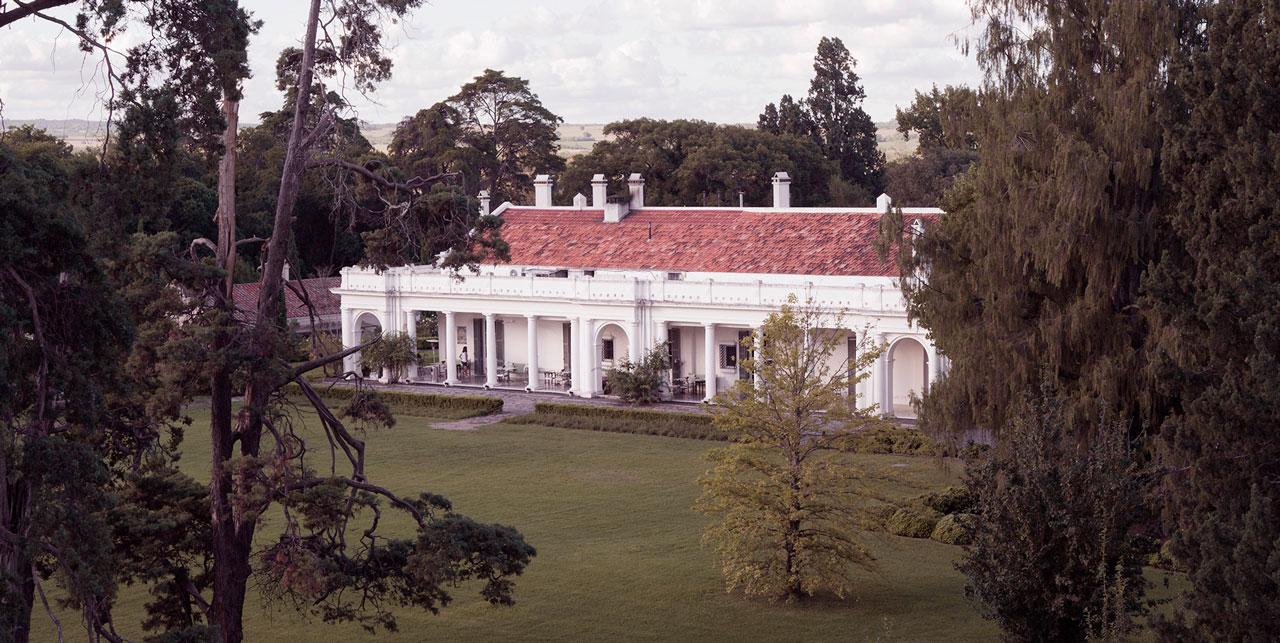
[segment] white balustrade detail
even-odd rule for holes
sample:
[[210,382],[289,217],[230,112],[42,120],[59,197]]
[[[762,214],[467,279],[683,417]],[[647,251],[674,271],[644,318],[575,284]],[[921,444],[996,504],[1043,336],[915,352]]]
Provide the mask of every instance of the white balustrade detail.
[[870,312],[904,312],[905,308],[900,289],[882,284],[818,285],[811,283],[767,283],[761,280],[735,282],[710,279],[666,280],[657,279],[577,277],[562,278],[496,274],[469,275],[460,279],[445,272],[411,267],[389,270],[379,275],[371,269],[349,268],[342,270],[342,289],[349,291],[450,296],[547,299],[602,303],[632,303],[640,301],[684,305],[713,305],[720,307],[778,308],[794,295],[801,303],[811,298],[823,308]]

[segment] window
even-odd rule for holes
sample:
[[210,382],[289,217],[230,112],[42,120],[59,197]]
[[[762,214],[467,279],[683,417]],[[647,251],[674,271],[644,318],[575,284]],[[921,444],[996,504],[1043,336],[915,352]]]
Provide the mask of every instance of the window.
[[604,339],[602,342],[602,360],[614,360],[614,341],[611,339]]
[[722,369],[736,369],[738,364],[738,347],[733,344],[721,344],[719,347],[719,367]]
[[668,272],[666,278],[667,280],[678,281],[683,279],[683,274],[678,272]]
[[596,272],[595,270],[584,270],[582,274],[586,277],[594,277]]

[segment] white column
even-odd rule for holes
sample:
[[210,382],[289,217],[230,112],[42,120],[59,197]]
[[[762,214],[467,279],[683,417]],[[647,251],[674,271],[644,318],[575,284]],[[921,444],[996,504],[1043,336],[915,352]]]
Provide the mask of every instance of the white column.
[[484,314],[485,324],[485,357],[486,387],[491,389],[497,387],[497,366],[496,343],[496,315],[491,313]]
[[[356,346],[359,342],[358,332],[355,326],[355,314],[352,309],[342,308],[342,327],[343,348],[346,349]],[[358,353],[353,353],[343,358],[343,372],[352,372],[357,370],[359,361],[359,357]]]
[[879,378],[880,382],[878,403],[883,416],[894,418],[893,401],[892,372],[892,361],[889,354],[890,350],[885,334],[881,334],[881,341],[885,343],[885,351],[879,359]]
[[445,384],[450,385],[458,384],[457,373],[457,332],[455,322],[455,313],[451,311],[444,311],[444,318],[445,329],[443,347],[444,357],[446,364],[446,377]]
[[526,315],[527,323],[527,344],[528,348],[527,367],[529,373],[527,390],[534,391],[540,389],[540,375],[538,361],[537,328],[538,316],[534,315]]
[[708,323],[704,325],[704,350],[705,372],[705,400],[711,400],[717,393],[717,384],[716,377],[718,368],[717,359],[717,347],[715,337],[716,325]]
[[580,374],[577,378],[579,385],[578,391],[580,396],[588,398],[593,397],[597,391],[597,381],[595,371],[599,361],[594,338],[594,320],[586,318],[579,318],[580,346]]
[[413,348],[414,359],[407,367],[405,376],[407,380],[416,380],[419,375],[417,363],[417,311],[409,310],[405,312],[406,324],[406,330],[411,341]]
[[639,325],[636,321],[630,321],[626,329],[629,341],[629,360],[634,364],[638,363],[644,356],[645,352],[642,348]]
[[569,343],[570,349],[569,364],[565,364],[565,370],[570,371],[571,384],[570,387],[570,392],[575,394],[580,393],[582,383],[584,379],[581,372],[581,360],[580,324],[578,318],[570,318],[570,338]]
[[754,362],[756,367],[753,373],[753,384],[756,389],[762,389],[764,383],[761,371],[763,367],[762,360],[760,356],[760,348],[763,344],[762,340],[763,336],[763,327],[757,326],[752,330],[753,336],[753,343],[755,350],[751,357]]

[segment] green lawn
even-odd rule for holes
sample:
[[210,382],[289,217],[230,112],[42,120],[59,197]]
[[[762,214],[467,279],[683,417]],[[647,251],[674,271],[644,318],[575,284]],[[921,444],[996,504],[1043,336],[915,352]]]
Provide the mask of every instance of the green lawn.
[[[432,431],[429,419],[403,416],[395,429],[367,436],[369,468],[373,481],[404,493],[425,489],[450,497],[458,511],[477,519],[517,526],[539,553],[517,585],[517,607],[495,609],[472,596],[474,588],[459,588],[455,602],[438,616],[403,611],[398,632],[369,636],[353,625],[331,625],[254,605],[246,609],[246,630],[250,641],[421,641],[670,640],[733,641],[990,640],[997,634],[962,597],[962,578],[951,566],[961,549],[931,541],[879,536],[870,540],[881,561],[878,574],[864,574],[857,600],[816,602],[800,606],[775,605],[725,594],[712,552],[699,547],[700,532],[707,519],[689,509],[700,491],[694,481],[707,467],[700,457],[714,445],[703,441],[498,424],[475,431]],[[864,455],[866,466],[890,469],[924,485],[886,490],[908,496],[956,482],[958,467],[942,468],[935,459]],[[182,463],[189,473],[208,480],[207,409],[195,408]],[[122,596],[115,622],[136,641],[144,590],[129,587]],[[38,605],[36,641],[54,638]],[[68,612],[62,622],[72,636],[79,620]],[[407,530],[407,520],[392,524]]]

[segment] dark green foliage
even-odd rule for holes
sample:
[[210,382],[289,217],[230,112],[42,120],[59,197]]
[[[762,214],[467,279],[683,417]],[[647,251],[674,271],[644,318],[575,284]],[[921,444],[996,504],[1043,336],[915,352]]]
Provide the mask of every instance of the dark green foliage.
[[[447,417],[465,418],[502,413],[503,399],[494,397],[465,395],[445,395],[386,390],[375,393],[378,399],[392,406],[396,412],[414,415],[425,415],[435,417],[443,417],[438,413],[451,413]],[[318,387],[318,392],[325,398],[333,400],[348,401],[354,398],[358,389],[345,386]],[[300,392],[296,384],[291,384],[281,388],[286,394],[296,395]]]
[[176,470],[161,470],[153,473],[132,476],[120,490],[120,503],[108,513],[120,565],[118,575],[126,583],[150,583],[153,600],[146,605],[147,618],[142,623],[144,629],[168,633],[149,641],[178,640],[206,640],[200,637],[209,632],[201,625],[204,616],[187,587],[203,592],[210,588],[212,582],[211,535],[208,488]]
[[952,513],[944,516],[940,519],[930,537],[931,539],[948,544],[961,545],[967,545],[972,542],[971,535],[972,525],[975,515],[966,513]]
[[467,146],[472,151],[451,151],[433,163],[449,166],[456,160],[464,161],[470,171],[480,175],[479,189],[488,189],[496,203],[507,201],[527,203],[534,175],[559,171],[565,167],[565,161],[557,153],[557,126],[564,120],[544,107],[525,79],[507,76],[501,71],[486,69],[484,73],[465,85],[440,108],[433,108],[400,124],[396,131],[401,140],[392,144],[401,151],[414,150],[414,164],[421,167],[423,161],[418,154],[440,148],[443,141],[417,141],[424,129],[431,129],[431,124],[413,124],[418,118],[433,121],[436,129],[452,125],[453,131],[442,134]]
[[1148,329],[1139,304],[1142,273],[1156,256],[1164,230],[1157,222],[1163,186],[1158,159],[1164,135],[1157,121],[1165,84],[1162,74],[1176,26],[1168,6],[1155,2],[1101,4],[981,0],[974,3],[974,16],[985,30],[974,44],[986,75],[972,122],[980,160],[943,198],[944,215],[916,237],[898,213],[885,218],[885,242],[900,243],[899,263],[901,275],[929,274],[927,281],[903,280],[908,314],[929,330],[951,367],[924,400],[919,419],[923,429],[961,434],[977,427],[1003,433],[1023,391],[1038,384],[1045,364],[1058,390],[1072,400],[1070,412],[1076,430],[1086,434],[1103,412],[1130,420],[1135,436],[1145,420],[1162,412],[1143,374]]
[[972,120],[978,108],[976,92],[965,86],[947,86],[941,91],[934,85],[929,93],[923,94],[917,89],[912,104],[905,110],[896,108],[897,129],[908,141],[912,132],[916,132],[921,150],[938,148],[972,151],[978,149]]
[[1183,599],[1187,617],[1161,633],[1168,640],[1260,641],[1274,638],[1280,629],[1280,344],[1280,146],[1280,7],[1274,2],[1243,0],[1235,2],[1186,3],[1200,24],[1172,62],[1173,99],[1166,124],[1170,132],[1161,157],[1173,198],[1162,225],[1172,242],[1144,282],[1158,351],[1151,375],[1156,388],[1181,402],[1160,429],[1158,446],[1169,471],[1164,493],[1172,557],[1187,566],[1192,587]]
[[819,42],[814,62],[815,75],[811,82],[807,98],[795,103],[789,95],[784,95],[778,106],[768,104],[759,119],[759,128],[765,132],[810,138],[820,146],[825,157],[837,163],[840,179],[872,198],[884,190],[884,157],[877,147],[876,126],[861,105],[866,95],[854,70],[856,63],[840,39],[824,37]]
[[903,507],[891,513],[885,523],[885,530],[895,535],[913,538],[929,538],[942,518],[941,514],[930,509],[919,509]]
[[589,405],[544,403],[535,403],[535,413],[509,418],[503,421],[514,424],[530,424],[572,429],[724,441],[728,439],[728,435],[711,427],[711,416],[706,414],[630,409]]
[[661,400],[661,390],[666,380],[666,373],[670,366],[665,347],[660,346],[651,350],[634,363],[626,359],[622,360],[618,367],[608,369],[606,373],[612,394],[619,396],[622,400],[639,405],[649,405]]
[[122,385],[116,366],[125,356],[134,331],[123,302],[90,250],[78,223],[79,213],[71,202],[70,149],[39,132],[26,130],[16,133],[14,146],[7,135],[0,137],[0,383],[0,542],[0,592],[5,634],[26,641],[37,576],[43,586],[54,576],[91,631],[102,628],[116,584],[108,529],[102,513],[113,501],[107,490],[111,465],[125,466],[139,449],[154,447],[152,428],[136,420],[136,408],[112,408],[113,396]]
[[[262,552],[259,559],[264,591],[275,600],[291,600],[299,610],[319,616],[326,622],[354,621],[371,633],[380,628],[398,631],[392,606],[412,606],[436,613],[453,600],[448,589],[472,580],[482,581],[481,596],[494,605],[513,605],[514,576],[520,575],[537,552],[515,529],[506,526],[481,524],[453,512],[450,503],[442,497],[424,494],[409,503],[421,524],[416,539],[362,537],[360,550],[347,553],[324,545],[324,540],[286,534]],[[353,508],[345,487],[358,484],[334,478],[293,494],[292,502],[305,517],[307,530],[340,533],[353,513],[376,512],[381,500],[371,493],[355,493]]]
[[863,429],[849,436],[842,448],[856,453],[915,455],[928,455],[935,456],[944,454],[944,445],[930,438],[919,430],[893,426]]
[[646,205],[697,206],[737,206],[740,192],[746,207],[772,205],[771,176],[783,170],[791,177],[792,204],[796,206],[830,205],[830,182],[839,169],[824,157],[820,146],[807,138],[741,127],[686,120],[663,121],[644,118],[611,123],[603,131],[615,139],[596,142],[590,152],[574,157],[559,181],[559,202],[566,203],[577,193],[591,194],[591,179],[597,172],[605,175],[613,194],[626,194],[626,178],[635,171],[643,175],[645,182]]
[[916,154],[891,161],[886,165],[886,191],[892,198],[895,205],[906,207],[937,207],[941,202],[943,195],[955,182],[958,176],[966,172],[979,156],[976,151],[938,147],[922,147]]
[[1145,506],[1147,486],[1130,449],[1123,423],[1102,422],[1088,446],[1076,446],[1065,400],[1054,397],[1046,387],[1043,398],[1025,397],[1025,411],[1017,417],[997,449],[982,460],[970,462],[964,480],[975,497],[972,542],[958,568],[967,578],[965,593],[977,602],[985,617],[995,621],[1010,641],[1081,641],[1087,637],[1130,628],[1132,615],[1141,614],[1144,588],[1139,551],[1130,543],[1129,530],[1151,517]]

